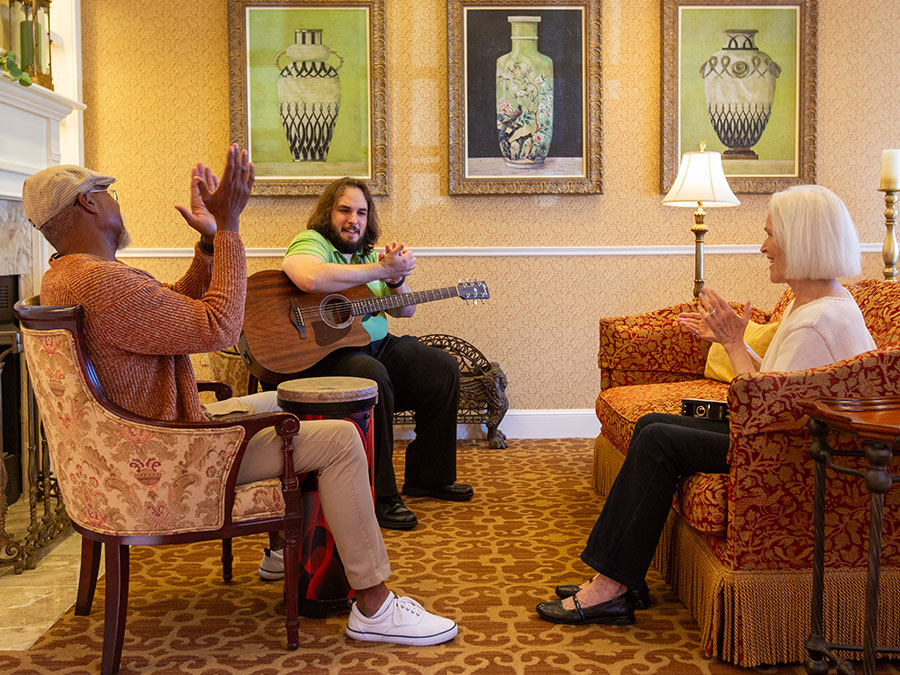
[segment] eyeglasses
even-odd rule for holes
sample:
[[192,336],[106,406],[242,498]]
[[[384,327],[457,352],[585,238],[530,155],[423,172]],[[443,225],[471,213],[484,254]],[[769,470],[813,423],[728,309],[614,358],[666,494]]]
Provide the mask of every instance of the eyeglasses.
[[85,191],[85,193],[93,193],[106,192],[111,195],[114,200],[118,202],[118,196],[116,190],[111,188],[107,187],[105,188],[99,188]]

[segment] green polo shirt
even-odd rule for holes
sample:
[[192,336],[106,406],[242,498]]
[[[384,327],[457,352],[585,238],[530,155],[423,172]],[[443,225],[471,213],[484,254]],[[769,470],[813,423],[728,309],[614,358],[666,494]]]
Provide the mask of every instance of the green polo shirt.
[[[362,258],[355,254],[349,260],[332,245],[324,236],[313,230],[306,230],[299,233],[290,243],[285,254],[285,258],[292,255],[299,254],[312,255],[325,262],[339,264],[357,264],[377,262],[377,255],[374,250]],[[385,314],[381,312],[364,319],[362,324],[369,334],[372,341],[383,339],[388,333],[388,322]],[[366,284],[374,296],[388,296],[391,292],[382,281],[374,281]]]

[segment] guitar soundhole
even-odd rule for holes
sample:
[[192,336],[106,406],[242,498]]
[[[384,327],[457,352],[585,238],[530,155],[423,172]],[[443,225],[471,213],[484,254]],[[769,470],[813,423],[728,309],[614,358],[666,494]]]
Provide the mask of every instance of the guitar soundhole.
[[351,305],[347,298],[338,294],[330,294],[323,299],[320,305],[320,314],[322,319],[325,323],[333,328],[344,328],[352,322]]

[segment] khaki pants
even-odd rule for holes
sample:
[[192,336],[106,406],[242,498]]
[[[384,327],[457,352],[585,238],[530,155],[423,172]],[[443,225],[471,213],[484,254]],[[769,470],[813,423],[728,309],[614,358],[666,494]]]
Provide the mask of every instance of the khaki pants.
[[[324,516],[333,535],[350,585],[355,589],[365,589],[383,582],[390,574],[390,565],[374,510],[365,451],[355,425],[345,420],[322,420],[318,421],[301,421],[299,433],[294,440],[294,468],[297,473],[315,472]],[[279,476],[283,473],[282,441],[273,428],[266,428],[250,438],[236,481],[241,484]],[[204,405],[206,411],[213,419],[237,415],[254,414],[279,411],[276,392],[270,391]]]

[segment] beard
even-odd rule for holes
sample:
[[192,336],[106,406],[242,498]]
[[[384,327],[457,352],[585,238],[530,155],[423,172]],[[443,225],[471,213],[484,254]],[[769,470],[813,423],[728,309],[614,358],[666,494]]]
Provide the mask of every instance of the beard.
[[116,250],[120,251],[126,248],[130,245],[131,241],[131,237],[128,231],[123,226],[122,230],[121,230],[116,243]]
[[350,255],[356,254],[365,247],[365,236],[359,237],[356,243],[350,244],[342,239],[332,226],[318,230],[340,253]]

